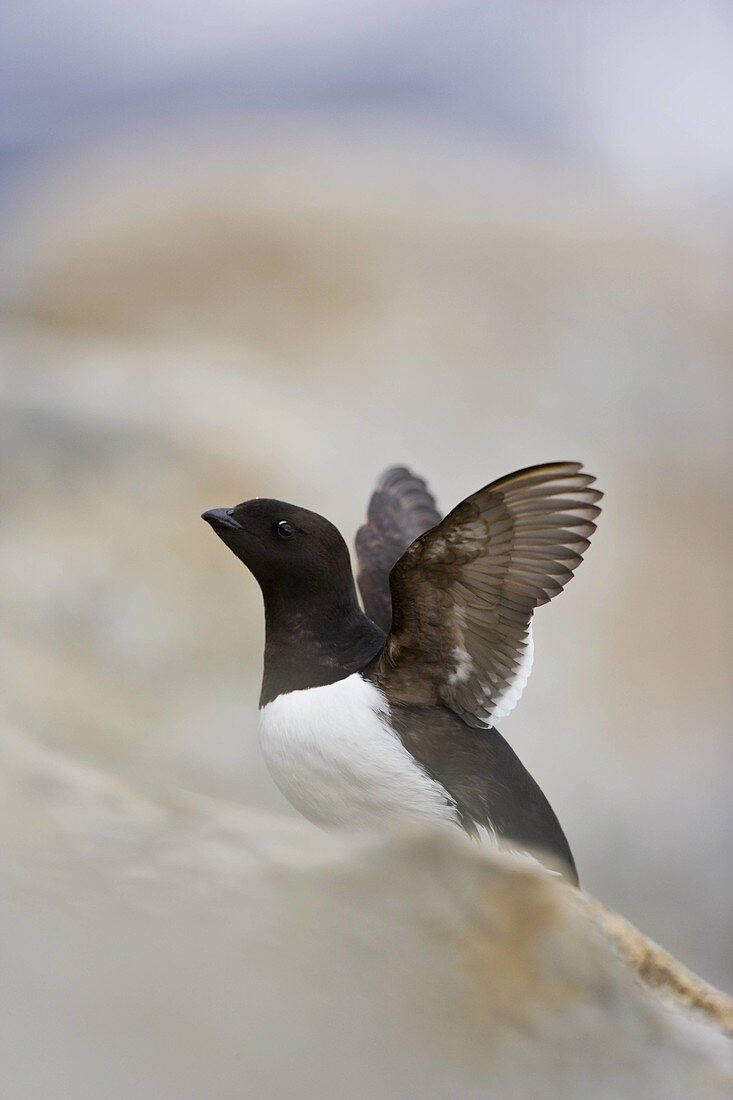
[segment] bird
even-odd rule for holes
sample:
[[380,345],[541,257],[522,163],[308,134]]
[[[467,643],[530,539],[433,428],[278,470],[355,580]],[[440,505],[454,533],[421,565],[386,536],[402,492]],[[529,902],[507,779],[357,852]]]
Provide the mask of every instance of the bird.
[[443,518],[425,481],[402,465],[383,473],[369,503],[366,523],[356,533],[357,583],[346,542],[336,527],[319,514],[279,500],[262,498],[204,512],[202,517],[258,582],[265,607],[265,650],[259,709],[259,741],[272,779],[290,803],[307,818],[321,827],[374,831],[414,822],[448,822],[480,841],[490,840],[542,861],[577,886],[577,868],[563,829],[543,792],[495,726],[518,702],[533,666],[533,613],[563,590],[588,550],[602,495],[580,462],[563,461],[526,467],[475,491]]

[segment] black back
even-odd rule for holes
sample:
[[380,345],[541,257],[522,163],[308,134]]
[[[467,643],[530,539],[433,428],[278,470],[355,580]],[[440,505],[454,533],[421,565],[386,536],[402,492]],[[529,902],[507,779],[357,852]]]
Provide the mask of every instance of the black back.
[[493,828],[501,838],[539,853],[546,852],[565,868],[566,877],[577,886],[578,878],[573,857],[566,838],[557,818],[544,794],[512,749],[495,728],[477,729],[468,726],[448,708],[440,704],[425,706],[393,703],[391,707],[392,723],[403,744],[431,777],[443,785],[455,801],[461,823],[469,834],[478,836],[478,826]]

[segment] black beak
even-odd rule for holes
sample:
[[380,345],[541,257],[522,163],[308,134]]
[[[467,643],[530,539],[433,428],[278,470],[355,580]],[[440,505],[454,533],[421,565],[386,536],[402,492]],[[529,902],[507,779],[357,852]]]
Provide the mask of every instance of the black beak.
[[206,511],[200,517],[214,529],[228,529],[241,530],[241,525],[232,517],[233,509],[229,508],[217,508]]

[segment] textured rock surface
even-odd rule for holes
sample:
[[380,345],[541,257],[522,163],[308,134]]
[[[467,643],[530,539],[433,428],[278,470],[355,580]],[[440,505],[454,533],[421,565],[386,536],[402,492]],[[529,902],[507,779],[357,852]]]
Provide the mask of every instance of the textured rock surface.
[[628,1097],[670,1100],[729,1096],[733,1083],[730,1046],[715,1030],[649,997],[572,899],[572,893],[545,874],[443,832],[347,841],[195,796],[167,803],[145,797],[88,766],[71,763],[10,733],[2,740],[3,941],[12,948],[3,952],[4,1086],[11,1097],[215,1098],[248,1096],[553,1098]]

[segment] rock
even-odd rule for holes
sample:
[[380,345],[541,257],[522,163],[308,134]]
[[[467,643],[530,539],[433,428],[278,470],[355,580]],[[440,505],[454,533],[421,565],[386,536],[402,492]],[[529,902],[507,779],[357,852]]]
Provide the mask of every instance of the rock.
[[1,741],[4,944],[13,944],[4,961],[4,1088],[13,1097],[191,1098],[278,1097],[554,1098],[625,1097],[671,1100],[730,1096],[733,1086],[730,1044],[702,1019],[651,994],[612,947],[575,892],[544,872],[441,829],[373,839],[327,835],[302,822],[252,812],[196,794],[169,799],[143,794],[101,771],[59,756],[20,734],[8,732]]

